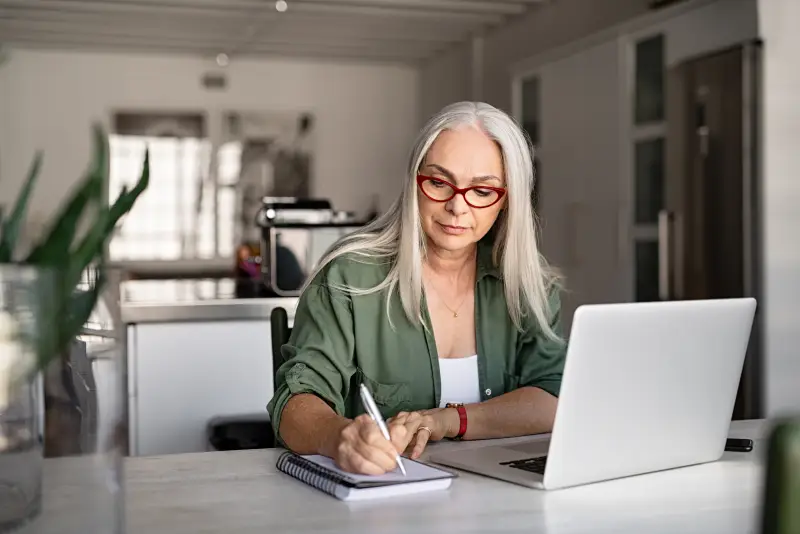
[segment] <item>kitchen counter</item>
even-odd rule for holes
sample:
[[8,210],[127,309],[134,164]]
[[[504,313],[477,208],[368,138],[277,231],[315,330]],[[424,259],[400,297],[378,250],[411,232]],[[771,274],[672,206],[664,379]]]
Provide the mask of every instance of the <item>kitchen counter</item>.
[[285,308],[291,322],[298,302],[297,298],[254,298],[250,299],[225,299],[201,300],[190,302],[142,303],[123,303],[121,308],[122,320],[126,324],[185,322],[207,321],[248,320],[256,319],[269,320],[272,310],[278,307]]
[[279,306],[285,308],[291,321],[298,301],[298,297],[256,298],[236,298],[234,279],[228,278],[209,280],[136,280],[123,282],[120,289],[121,307],[121,315],[123,324],[164,323],[208,321],[253,320],[269,320],[272,310]]
[[237,298],[233,279],[193,280],[134,280],[120,284],[120,312],[125,337],[124,366],[127,395],[125,410],[128,423],[128,451],[131,457],[208,451],[207,428],[208,422],[219,416],[245,416],[264,413],[274,391],[270,315],[278,306],[284,308],[292,326],[298,298]]

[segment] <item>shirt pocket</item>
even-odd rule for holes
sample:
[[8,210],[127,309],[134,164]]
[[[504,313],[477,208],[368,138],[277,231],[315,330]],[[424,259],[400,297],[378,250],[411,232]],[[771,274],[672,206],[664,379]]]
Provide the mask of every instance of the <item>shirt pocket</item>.
[[[368,387],[381,414],[386,419],[395,416],[398,412],[410,410],[411,402],[411,392],[408,383],[403,382],[399,383],[394,383],[380,382],[369,377],[359,367],[357,374],[359,382],[363,382]],[[362,406],[361,412],[365,411]]]

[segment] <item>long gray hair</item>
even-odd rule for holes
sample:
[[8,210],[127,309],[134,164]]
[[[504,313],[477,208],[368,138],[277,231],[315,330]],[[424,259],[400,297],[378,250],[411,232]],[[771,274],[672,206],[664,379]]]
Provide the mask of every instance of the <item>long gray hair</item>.
[[508,191],[506,209],[502,210],[493,230],[496,235],[492,254],[495,265],[501,266],[508,312],[516,327],[521,330],[524,316],[531,313],[547,338],[560,339],[549,326],[551,317],[548,302],[549,292],[559,278],[538,251],[536,224],[531,202],[533,179],[531,147],[527,137],[510,116],[490,105],[478,102],[460,102],[449,105],[430,118],[419,133],[411,152],[403,192],[386,213],[360,230],[342,239],[321,258],[316,270],[307,280],[312,280],[329,262],[348,254],[355,259],[387,262],[391,268],[382,283],[370,288],[340,287],[335,288],[356,295],[368,294],[387,289],[386,314],[390,313],[390,299],[397,289],[407,318],[414,324],[424,324],[422,309],[422,269],[426,251],[426,242],[420,220],[416,176],[430,147],[442,131],[467,126],[479,127],[500,146],[503,157],[506,186]]

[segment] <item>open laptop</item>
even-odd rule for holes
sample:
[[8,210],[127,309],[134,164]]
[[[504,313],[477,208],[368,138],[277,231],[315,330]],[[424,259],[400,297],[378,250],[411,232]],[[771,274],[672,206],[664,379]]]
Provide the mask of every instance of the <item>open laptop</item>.
[[514,445],[492,445],[466,450],[432,453],[430,461],[535,488],[556,489],[718,460],[724,451],[756,307],[755,298],[588,305],[575,310],[554,426],[549,439]]

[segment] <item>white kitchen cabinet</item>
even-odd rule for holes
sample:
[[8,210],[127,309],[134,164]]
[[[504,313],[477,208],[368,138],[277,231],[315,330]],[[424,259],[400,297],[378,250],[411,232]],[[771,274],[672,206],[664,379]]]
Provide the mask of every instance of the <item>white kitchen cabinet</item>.
[[211,418],[221,415],[264,413],[273,392],[272,361],[270,323],[268,319],[238,319],[232,320],[139,323],[128,325],[128,404],[130,456],[136,456],[207,451],[206,425]]
[[569,331],[574,310],[582,304],[623,300],[620,273],[620,184],[621,164],[619,155],[620,103],[618,84],[620,66],[619,47],[615,40],[609,40],[543,64],[518,79],[520,83],[532,79],[538,80],[537,102],[527,102],[525,92],[520,90],[519,114],[531,108],[537,109],[536,147],[539,202],[538,209],[542,227],[541,246],[543,254],[565,276],[566,290],[562,295],[562,314],[565,331]]

